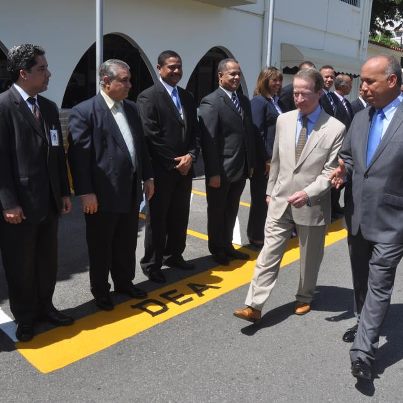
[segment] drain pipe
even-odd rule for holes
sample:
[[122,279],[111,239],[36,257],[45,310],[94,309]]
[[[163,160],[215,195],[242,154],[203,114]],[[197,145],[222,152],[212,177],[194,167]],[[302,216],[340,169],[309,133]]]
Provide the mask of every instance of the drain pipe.
[[274,0],[265,0],[264,6],[263,23],[262,53],[262,68],[272,65],[272,50],[273,30],[274,8]]

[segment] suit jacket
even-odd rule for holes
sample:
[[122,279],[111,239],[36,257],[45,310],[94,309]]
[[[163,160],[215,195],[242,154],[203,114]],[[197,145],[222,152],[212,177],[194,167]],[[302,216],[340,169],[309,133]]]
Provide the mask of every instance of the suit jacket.
[[[252,120],[256,128],[257,135],[256,148],[256,157],[257,161],[266,161],[271,159],[272,155],[275,136],[275,130],[277,118],[279,114],[272,101],[261,95],[257,95],[252,98],[251,103]],[[279,100],[281,110],[283,106]]]
[[214,92],[203,98],[200,105],[199,112],[202,128],[202,148],[205,165],[205,172],[206,178],[218,175],[230,182],[238,181],[247,174],[251,177],[255,164],[255,147],[256,129],[253,124],[252,120],[250,102],[248,98],[243,95],[238,95],[239,100],[243,111],[243,117],[237,110],[234,104],[227,94],[221,88],[217,88]]
[[282,109],[284,113],[296,109],[293,92],[293,84],[291,83],[282,88],[279,98],[279,100],[281,103],[284,109]]
[[343,140],[345,129],[343,124],[322,110],[297,163],[295,161],[296,137],[296,129],[298,114],[297,110],[280,115],[277,120],[276,135],[267,190],[267,195],[271,196],[268,213],[275,219],[281,218],[288,206],[287,198],[296,192],[303,190],[307,193],[310,203],[300,208],[291,207],[294,220],[297,224],[315,226],[328,224],[331,218],[330,187],[329,175],[338,164],[337,155]]
[[372,107],[364,109],[355,116],[340,152],[340,157],[344,160],[348,175],[348,180],[351,184],[351,197],[347,198],[345,212],[349,229],[353,235],[357,234],[359,229],[366,240],[374,242],[389,243],[403,243],[403,115],[403,104],[400,104],[379,145],[369,166],[366,166],[366,155],[369,129],[374,111]]
[[133,173],[134,169],[127,146],[112,113],[101,94],[97,94],[96,96],[77,105],[73,108],[69,117],[69,145],[68,156],[76,195],[96,193],[100,212],[128,213],[133,206],[133,191],[136,191],[137,200],[139,204],[142,196],[141,185],[141,180],[147,180],[153,176],[149,155],[144,140],[143,130],[135,102],[123,100],[123,107],[133,137],[136,155],[136,174],[137,182],[133,184]]
[[362,102],[359,98],[358,98],[351,102],[351,106],[353,110],[354,114],[355,114],[360,111],[366,108]]
[[[37,122],[28,106],[16,89],[12,86],[9,90],[0,95],[0,201],[2,210],[20,206],[28,220],[36,224],[46,217],[53,199],[58,212],[62,206],[62,197],[70,195],[69,188],[62,134],[57,106],[51,101],[41,96],[37,97],[40,110],[47,129],[42,128]],[[58,136],[58,146],[52,146],[49,137],[49,130],[57,130]]]
[[162,168],[168,170],[173,170],[177,164],[174,158],[185,155],[189,153],[195,162],[199,152],[199,143],[200,131],[197,119],[196,105],[191,94],[187,91],[177,86],[183,110],[183,120],[178,110],[163,84],[158,81],[154,85],[140,93],[138,97],[137,102],[141,116],[145,135],[154,168]]
[[325,111],[325,112],[334,117],[341,122],[347,127],[351,123],[352,117],[349,117],[346,111],[344,106],[336,94],[331,91],[328,92],[333,101],[334,107],[332,105],[328,97],[325,93],[321,96],[320,100],[320,104]]

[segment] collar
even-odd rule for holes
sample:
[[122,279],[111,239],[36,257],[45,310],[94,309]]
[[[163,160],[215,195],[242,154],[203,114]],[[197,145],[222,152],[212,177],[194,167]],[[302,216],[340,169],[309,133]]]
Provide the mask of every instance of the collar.
[[[318,105],[316,109],[314,111],[307,115],[307,119],[309,122],[314,124],[318,119],[322,109],[320,105]],[[301,112],[298,112],[298,119],[301,123],[302,125],[302,116]]]
[[360,96],[359,95],[359,100],[362,102],[364,106],[367,106],[368,105],[366,101]]
[[[227,90],[221,86],[218,88],[221,88],[228,96],[232,101],[232,96],[233,92]],[[235,93],[236,95],[236,92]]]
[[341,100],[339,101],[343,101],[344,100],[344,96],[343,96],[336,91],[334,91],[334,93],[338,98],[339,99]]
[[173,91],[175,87],[173,87],[167,83],[166,83],[160,76],[159,79],[162,84],[165,88],[169,94],[171,97],[172,95],[172,91]]
[[122,106],[123,102],[121,101],[116,101],[114,100],[109,96],[101,89],[100,92],[101,95],[104,99],[109,109],[112,109],[114,107],[115,103],[120,103]]
[[402,100],[400,95],[399,95],[390,103],[383,108],[382,109],[385,115],[385,117],[389,122],[393,117],[394,113],[397,107],[400,105],[401,101]]
[[[24,91],[20,86],[15,83],[13,85],[14,87],[18,92],[21,96],[26,103],[28,101],[26,100],[30,97],[32,97]],[[37,95],[31,98],[34,98],[38,103],[37,99]]]

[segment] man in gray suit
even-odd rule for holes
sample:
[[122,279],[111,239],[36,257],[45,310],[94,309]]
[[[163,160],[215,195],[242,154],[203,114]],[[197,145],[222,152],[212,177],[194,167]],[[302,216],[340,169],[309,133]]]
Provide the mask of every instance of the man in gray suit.
[[323,254],[326,225],[330,223],[330,185],[329,175],[337,165],[337,155],[345,133],[345,126],[336,119],[328,115],[321,107],[319,103],[322,94],[323,78],[316,69],[300,70],[294,77],[293,86],[294,99],[297,106],[297,110],[280,115],[277,121],[270,175],[267,190],[268,214],[265,226],[265,242],[257,261],[254,274],[245,302],[247,306],[234,312],[235,317],[254,322],[260,319],[263,306],[269,297],[277,279],[280,263],[295,225],[300,239],[301,256],[300,281],[296,297],[295,314],[302,315],[310,311],[318,274]]
[[403,124],[403,106],[400,99],[401,71],[399,63],[392,56],[380,55],[368,59],[361,69],[362,90],[371,108],[366,108],[355,116],[340,152],[339,166],[331,176],[333,185],[337,187],[343,183],[345,177],[351,184],[352,195],[347,200],[345,212],[349,235],[348,239],[358,317],[357,331],[350,353],[352,364],[352,376],[363,379],[372,379],[372,367],[379,340],[380,329],[390,303],[396,268],[403,255]]

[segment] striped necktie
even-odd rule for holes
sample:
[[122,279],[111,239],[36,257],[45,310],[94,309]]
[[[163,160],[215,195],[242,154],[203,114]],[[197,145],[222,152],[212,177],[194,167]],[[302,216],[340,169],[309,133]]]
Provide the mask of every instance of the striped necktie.
[[233,92],[232,95],[232,101],[234,104],[236,109],[241,116],[242,114],[242,109],[238,98],[235,92]]
[[307,126],[308,120],[307,116],[303,116],[302,119],[302,126],[301,130],[299,134],[298,141],[296,147],[295,155],[296,159],[296,163],[297,163],[300,157],[304,147],[307,141]]

